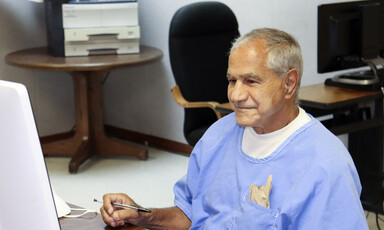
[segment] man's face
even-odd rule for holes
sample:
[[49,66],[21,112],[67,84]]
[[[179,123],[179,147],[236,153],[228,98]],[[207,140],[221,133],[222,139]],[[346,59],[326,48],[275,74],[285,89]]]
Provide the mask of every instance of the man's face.
[[283,80],[272,71],[266,67],[267,55],[265,51],[267,47],[262,40],[256,44],[244,44],[233,50],[229,57],[227,76],[229,82],[228,89],[228,98],[233,109],[235,111],[237,123],[241,126],[248,127],[253,127],[257,133],[268,133],[281,128],[279,122],[286,115],[285,111],[287,106],[284,97],[285,97]]

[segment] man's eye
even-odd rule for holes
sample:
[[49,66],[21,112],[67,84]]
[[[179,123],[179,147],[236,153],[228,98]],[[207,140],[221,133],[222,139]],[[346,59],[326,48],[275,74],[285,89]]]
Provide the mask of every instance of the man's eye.
[[246,83],[249,84],[258,84],[259,82],[255,80],[248,79],[247,81],[246,79]]
[[236,82],[236,80],[232,79],[228,79],[229,84],[235,84]]

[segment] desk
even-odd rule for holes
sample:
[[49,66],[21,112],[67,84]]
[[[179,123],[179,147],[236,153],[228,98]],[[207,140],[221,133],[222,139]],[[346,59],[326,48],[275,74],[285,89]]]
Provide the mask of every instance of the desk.
[[162,52],[155,48],[142,46],[139,54],[119,55],[110,55],[79,57],[54,57],[49,54],[46,47],[33,48],[17,51],[9,54],[4,58],[8,64],[21,67],[36,69],[63,71],[67,72],[72,76],[74,84],[75,101],[76,125],[74,134],[70,137],[48,143],[43,143],[42,148],[45,155],[68,155],[72,156],[69,166],[70,173],[76,173],[81,164],[93,155],[108,156],[134,156],[144,160],[148,157],[147,149],[141,147],[131,146],[124,143],[112,140],[106,137],[104,129],[102,98],[102,78],[112,69],[139,65],[155,61],[162,57]]
[[131,225],[127,225],[117,228],[113,228],[109,226],[106,225],[99,214],[97,214],[97,216],[93,218],[88,219],[86,218],[60,218],[60,220],[61,230],[144,230],[144,228],[136,226]]
[[[61,228],[61,230],[144,230],[144,228],[136,226],[131,225],[127,225],[117,228],[113,228],[109,226],[106,225],[102,219],[101,215],[98,213],[96,217],[90,218],[60,218],[59,220]],[[77,206],[69,204],[70,207],[80,208]],[[87,214],[85,215],[93,216],[93,214],[89,213],[91,214]]]
[[[374,92],[353,90],[326,86],[323,84],[317,84],[300,88],[299,97],[300,106],[315,117],[330,114],[334,115],[332,119],[322,121],[324,125],[336,135],[360,131],[376,127],[383,126],[383,112],[382,103],[383,95],[381,91]],[[374,114],[369,115],[365,118],[360,117],[365,111],[359,105],[373,103],[375,107]]]
[[[367,210],[382,213],[384,212],[382,204],[384,195],[382,186],[384,167],[383,159],[384,147],[383,143],[384,135],[383,95],[381,91],[375,92],[360,91],[326,86],[323,84],[318,84],[302,87],[299,92],[299,102],[300,106],[315,117],[319,117],[333,115],[328,119],[322,120],[322,123],[332,132],[336,135],[348,133],[348,148],[353,158],[358,171],[363,188],[361,198],[363,206]],[[219,112],[226,113],[232,112],[231,106],[228,103],[220,105],[217,109]]]
[[336,135],[348,133],[348,147],[359,174],[363,189],[362,190],[361,199],[364,209],[378,213],[384,213],[383,207],[384,193],[382,184],[383,180],[384,164],[383,159],[384,147],[383,143],[384,137],[384,132],[383,95],[381,91],[377,92],[368,92],[324,86],[323,84],[320,84],[301,88],[299,93],[300,105],[308,112],[315,116],[320,116],[328,114],[332,114],[333,118],[321,122]]

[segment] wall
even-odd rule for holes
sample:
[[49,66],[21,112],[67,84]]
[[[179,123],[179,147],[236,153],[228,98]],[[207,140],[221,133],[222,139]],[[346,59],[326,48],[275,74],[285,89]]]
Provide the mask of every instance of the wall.
[[[183,121],[183,110],[173,100],[170,90],[174,83],[169,61],[168,48],[168,32],[170,21],[175,11],[183,5],[197,1],[191,0],[164,0],[160,1],[150,0],[139,0],[139,23],[141,27],[141,44],[160,48],[164,53],[162,60],[146,65],[112,71],[104,86],[104,116],[107,124],[180,142],[186,143],[182,133]],[[19,49],[46,45],[44,5],[24,0],[1,0],[0,5],[0,69],[0,79],[15,81],[25,84],[29,91],[39,131],[41,136],[67,131],[72,128],[74,121],[73,87],[71,77],[65,73],[60,72],[26,69],[7,65],[4,60],[5,54]],[[316,68],[317,42],[317,4],[337,1],[309,1],[293,0],[289,1],[267,0],[239,0],[235,1],[223,0],[236,14],[239,24],[240,33],[243,34],[254,28],[261,27],[275,27],[286,31],[294,35],[298,40],[302,47],[305,63],[304,75],[302,85],[314,84],[322,82],[332,74],[317,74]]]

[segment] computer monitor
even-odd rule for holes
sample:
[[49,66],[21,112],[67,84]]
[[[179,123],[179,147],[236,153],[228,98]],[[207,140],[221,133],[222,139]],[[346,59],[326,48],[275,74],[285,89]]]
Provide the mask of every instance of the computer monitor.
[[1,205],[0,214],[0,230],[7,230],[11,229],[16,230],[30,229],[49,230],[60,230],[59,220],[56,211],[54,200],[46,167],[41,148],[33,114],[26,87],[22,84],[4,81],[0,80],[0,178],[1,192],[0,201]]
[[383,74],[380,66],[384,65],[384,35],[384,0],[375,0],[371,1],[359,1],[336,3],[318,5],[318,73],[324,73],[361,67],[364,66],[369,66],[371,70],[365,71],[356,71],[332,78],[326,80],[325,84],[328,85],[374,91],[379,90],[383,81],[381,79]]

